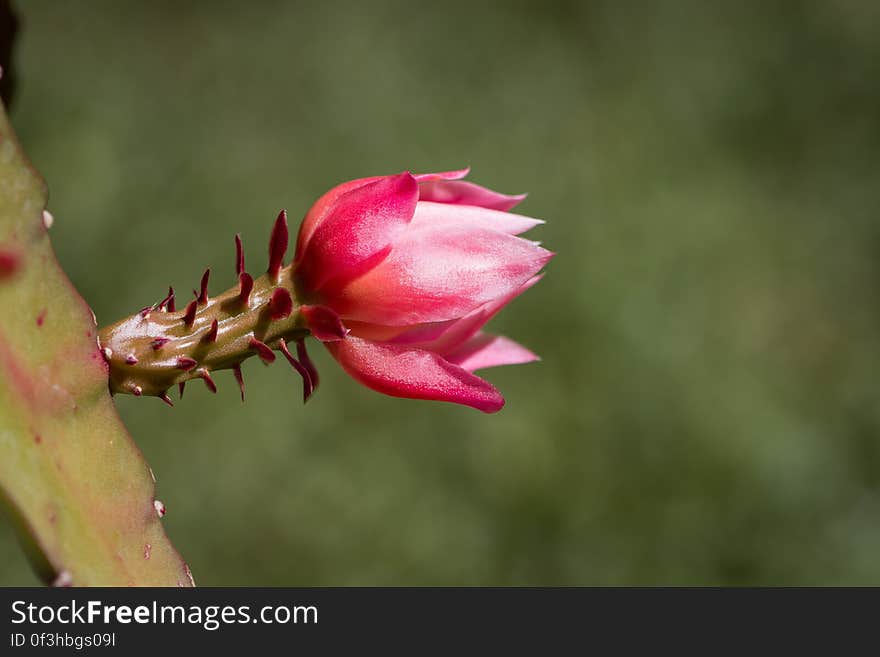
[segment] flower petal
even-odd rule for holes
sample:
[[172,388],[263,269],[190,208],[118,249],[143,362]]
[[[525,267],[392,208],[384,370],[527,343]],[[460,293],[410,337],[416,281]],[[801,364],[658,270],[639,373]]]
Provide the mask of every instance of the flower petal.
[[365,185],[379,180],[381,176],[376,176],[348,181],[338,185],[327,192],[316,201],[309,210],[301,223],[298,235],[294,261],[299,261],[316,228],[327,216],[339,198],[347,193]]
[[422,224],[409,226],[395,245],[390,255],[368,273],[346,286],[328,302],[342,317],[356,321],[395,326],[437,322],[460,318],[484,304],[505,296],[518,289],[544,266],[554,254],[529,241],[495,231],[458,225],[441,225]]
[[350,376],[364,385],[381,393],[397,397],[453,402],[469,406],[488,413],[499,411],[505,403],[501,393],[487,382],[431,352],[397,345],[372,342],[350,336],[343,340],[324,344]]
[[481,369],[497,366],[519,364],[540,360],[539,356],[514,341],[502,336],[496,336],[481,332],[475,335],[453,352],[445,356],[447,360],[471,372]]
[[473,206],[461,205],[455,205],[419,200],[411,223],[416,224],[430,223],[428,224],[461,225],[486,228],[514,235],[523,233],[546,222],[542,220],[516,214]]
[[316,227],[296,264],[297,285],[307,298],[332,282],[341,285],[367,271],[387,256],[393,244],[403,232],[414,214],[418,196],[417,183],[410,173],[405,172],[398,175],[384,177],[356,188],[339,196]]
[[470,171],[470,167],[466,167],[466,168],[458,170],[444,172],[421,174],[415,174],[414,176],[418,182],[438,180],[457,180],[466,177]]
[[420,200],[459,205],[468,205],[503,211],[509,210],[526,198],[526,194],[514,195],[505,195],[470,182],[457,180],[427,178],[423,182],[420,178],[419,190]]
[[326,306],[314,305],[303,305],[299,310],[313,336],[323,342],[340,340],[346,337],[349,331],[345,326],[336,312]]

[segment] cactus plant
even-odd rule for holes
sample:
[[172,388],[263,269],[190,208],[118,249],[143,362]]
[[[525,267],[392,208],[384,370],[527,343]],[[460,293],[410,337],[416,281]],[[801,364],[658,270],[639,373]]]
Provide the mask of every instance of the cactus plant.
[[45,209],[47,195],[44,182],[24,156],[0,104],[0,493],[40,577],[57,585],[192,585],[191,573],[166,536],[160,520],[165,508],[155,497],[155,483],[151,471],[120,420],[107,389],[108,370],[98,346],[94,315],[64,274],[54,256],[48,234],[53,218]]

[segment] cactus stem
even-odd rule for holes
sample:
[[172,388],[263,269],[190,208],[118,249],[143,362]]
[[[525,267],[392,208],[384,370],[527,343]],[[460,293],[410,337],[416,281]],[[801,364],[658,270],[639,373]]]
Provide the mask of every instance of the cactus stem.
[[301,376],[303,383],[303,402],[307,402],[314,389],[313,383],[308,369],[291,354],[284,339],[279,339],[279,347],[281,351],[290,364],[297,372]]
[[158,350],[170,341],[170,338],[160,337],[152,340],[150,344],[153,350]]
[[234,376],[237,382],[240,389],[241,399],[243,403],[245,400],[245,388],[241,369],[240,365],[236,364],[232,368]]
[[130,354],[126,356],[125,360],[126,364],[131,365],[135,365],[139,362],[137,358],[134,354]]
[[167,391],[166,391],[159,395],[160,399],[166,404],[171,407],[175,406],[174,405],[170,397],[168,396]]
[[273,363],[276,357],[274,353],[270,347],[258,339],[251,337],[249,343],[249,348],[256,352],[260,359],[267,365]]
[[271,320],[283,319],[289,316],[293,309],[293,301],[290,292],[284,288],[280,287],[275,289],[270,299],[268,306]]
[[254,281],[251,275],[245,272],[239,274],[240,291],[239,296],[240,302],[244,305],[248,304],[250,295],[254,285]]
[[241,239],[240,234],[235,234],[236,256],[236,275],[240,276],[245,270],[245,266],[243,248]]
[[186,371],[192,370],[194,368],[198,365],[198,361],[189,357],[183,356],[178,358],[176,365],[177,368]]
[[203,306],[207,304],[208,300],[208,284],[210,276],[210,268],[205,270],[205,271],[201,279],[200,287],[200,291],[198,295],[197,301],[199,306]]
[[215,383],[211,377],[207,369],[202,368],[197,371],[198,376],[204,380],[207,387],[213,393],[217,393],[217,388]]
[[197,308],[197,300],[193,300],[187,305],[183,319],[184,323],[187,327],[191,327],[195,320]]
[[288,232],[286,210],[281,210],[278,215],[271,234],[269,245],[269,264],[267,272],[273,283],[278,281],[279,274],[288,245]]
[[213,321],[209,330],[204,337],[203,340],[206,343],[211,343],[216,342],[218,334],[218,326],[219,328],[218,320],[215,318]]

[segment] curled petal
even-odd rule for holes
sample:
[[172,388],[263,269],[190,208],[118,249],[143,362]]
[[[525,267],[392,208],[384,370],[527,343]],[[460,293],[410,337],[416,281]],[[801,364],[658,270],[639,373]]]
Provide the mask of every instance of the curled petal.
[[466,168],[458,170],[443,172],[420,174],[415,174],[414,177],[419,183],[438,180],[458,180],[467,176],[470,171],[470,167],[466,167]]
[[445,356],[446,359],[470,372],[495,366],[519,364],[541,360],[538,356],[523,346],[503,336],[496,336],[484,333],[477,333],[453,352]]
[[337,313],[331,309],[324,306],[305,305],[301,307],[299,311],[305,320],[308,327],[312,334],[319,340],[323,342],[340,340],[346,337],[348,330],[345,326]]
[[455,180],[434,180],[430,179],[423,182],[420,181],[419,190],[420,200],[449,204],[475,206],[502,211],[509,210],[526,198],[526,194],[512,195],[502,194],[470,182]]
[[505,296],[518,289],[538,272],[554,254],[529,241],[499,232],[462,226],[424,225],[411,225],[386,259],[366,274],[341,290],[332,300],[333,307],[343,317],[356,321],[393,326],[438,322],[460,318],[484,304]]
[[324,220],[339,198],[349,192],[380,179],[381,177],[375,176],[345,182],[328,191],[316,201],[307,213],[302,222],[299,230],[294,261],[299,261],[315,230]]
[[390,396],[451,402],[466,405],[488,413],[499,411],[505,403],[500,393],[489,383],[431,352],[392,344],[376,343],[353,337],[349,337],[344,340],[325,344],[333,356],[352,377],[369,388]]
[[518,235],[544,223],[542,220],[507,212],[466,205],[459,206],[420,200],[417,205],[412,221],[413,225],[427,224],[453,226],[465,226],[478,227],[502,232],[514,235]]
[[399,175],[384,177],[356,188],[339,196],[316,227],[296,264],[296,271],[299,285],[307,294],[316,292],[332,281],[340,285],[366,272],[387,256],[393,244],[403,232],[413,216],[418,197],[418,186],[411,174],[405,172]]

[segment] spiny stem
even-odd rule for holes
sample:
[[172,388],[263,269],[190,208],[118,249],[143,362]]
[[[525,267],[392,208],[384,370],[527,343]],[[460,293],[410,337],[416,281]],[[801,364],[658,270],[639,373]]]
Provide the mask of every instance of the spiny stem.
[[[303,378],[304,398],[308,398],[317,384],[317,374],[306,352],[303,340],[309,333],[293,293],[292,266],[282,265],[288,244],[286,213],[282,210],[275,221],[269,244],[269,265],[266,273],[256,280],[244,270],[244,257],[240,235],[235,236],[237,285],[216,297],[209,296],[208,287],[211,270],[206,270],[192,301],[180,312],[174,310],[174,292],[172,287],[162,301],[99,331],[99,341],[110,368],[110,392],[157,396],[171,406],[167,390],[177,383],[182,398],[185,381],[200,377],[213,393],[217,389],[210,372],[223,369],[232,369],[244,400],[244,387],[240,363],[255,354],[267,365],[275,360],[274,349],[280,350]],[[286,346],[291,339],[297,343],[297,357],[293,356]]]

